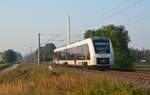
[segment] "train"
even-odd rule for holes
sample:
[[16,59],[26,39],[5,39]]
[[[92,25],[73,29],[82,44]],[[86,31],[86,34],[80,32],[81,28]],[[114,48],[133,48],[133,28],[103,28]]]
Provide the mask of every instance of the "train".
[[73,43],[57,48],[54,51],[54,60],[53,60],[55,64],[72,65],[76,66],[91,67],[109,68],[111,68],[114,63],[114,55],[112,43],[110,38],[104,37],[91,37],[93,38],[89,38]]

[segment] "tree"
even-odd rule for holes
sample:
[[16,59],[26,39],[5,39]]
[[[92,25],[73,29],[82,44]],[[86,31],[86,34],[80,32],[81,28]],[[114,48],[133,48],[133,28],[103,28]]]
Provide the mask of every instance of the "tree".
[[[40,47],[40,56],[41,54],[40,59],[42,61],[52,61],[54,53],[54,49],[56,48],[55,44],[51,43],[46,44],[44,47]],[[32,56],[33,60],[37,60],[37,58],[38,50],[36,50],[33,54],[32,52]]]
[[126,31],[125,28],[125,27],[121,25],[122,26],[107,25],[109,26],[104,26],[100,29],[96,30],[89,30],[85,32],[84,37],[84,38],[88,38],[92,36],[95,37],[99,36],[102,37],[109,37],[112,41],[113,46],[114,50],[115,61],[115,65],[114,66],[118,68],[132,68],[133,66],[133,64],[131,64],[132,60],[132,58],[129,54],[128,44],[130,40],[128,33],[127,29]]
[[130,48],[129,49],[130,53],[129,53],[131,57],[132,55],[132,58],[134,62],[140,58],[140,51],[138,49]]
[[42,48],[41,49],[41,61],[51,61],[53,58],[54,49],[57,47],[52,43],[49,43],[47,44]]
[[22,60],[22,56],[21,53],[15,52],[17,57],[16,61],[21,61]]
[[17,59],[16,51],[15,53],[14,51],[10,49],[6,51],[4,51],[3,55],[2,53],[2,58],[5,63],[12,63],[16,61]]

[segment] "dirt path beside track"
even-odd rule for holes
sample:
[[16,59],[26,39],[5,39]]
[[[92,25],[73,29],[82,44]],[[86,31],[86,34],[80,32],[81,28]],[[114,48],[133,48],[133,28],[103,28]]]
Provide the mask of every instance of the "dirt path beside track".
[[0,72],[5,72],[9,70],[11,70],[17,68],[17,66],[20,64],[13,64],[13,65],[2,70]]

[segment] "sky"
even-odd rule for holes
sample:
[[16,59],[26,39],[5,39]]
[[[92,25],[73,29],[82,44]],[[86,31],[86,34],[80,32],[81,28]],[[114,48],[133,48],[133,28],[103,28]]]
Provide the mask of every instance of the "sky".
[[102,26],[111,24],[118,25],[124,25],[129,32],[129,34],[131,41],[128,46],[141,49],[149,49],[150,47],[149,41],[150,41],[150,4],[150,0],[0,0],[0,44],[1,42],[0,48],[0,52],[9,49],[13,49],[25,55],[29,53],[29,47],[34,47],[31,49],[36,50],[37,46],[38,33],[45,34],[60,34],[58,35],[46,35],[41,36],[41,42],[44,42],[48,40],[53,39],[50,42],[56,43],[57,46],[62,45],[66,43],[66,18],[69,14],[71,18],[71,42],[83,39],[83,34],[86,30],[91,29],[97,29],[102,27]]

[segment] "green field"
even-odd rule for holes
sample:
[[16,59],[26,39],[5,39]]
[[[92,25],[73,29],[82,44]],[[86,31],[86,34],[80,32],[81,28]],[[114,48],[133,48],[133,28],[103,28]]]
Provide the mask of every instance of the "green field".
[[103,77],[105,76],[91,75],[83,75],[85,76],[76,73],[70,72],[69,72],[65,69],[55,69],[51,70],[46,66],[39,67],[41,68],[39,70],[36,65],[26,64],[22,64],[16,69],[2,73],[0,75],[0,95],[149,95],[146,89],[143,89],[135,88],[130,84],[122,84],[122,81],[120,80],[113,79]]

